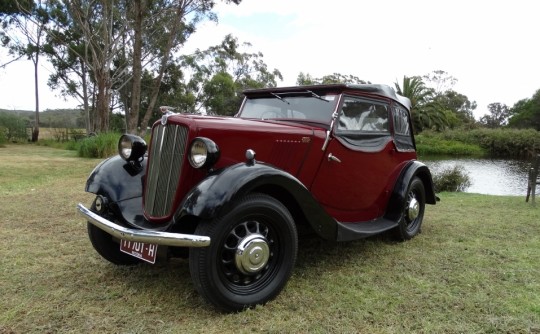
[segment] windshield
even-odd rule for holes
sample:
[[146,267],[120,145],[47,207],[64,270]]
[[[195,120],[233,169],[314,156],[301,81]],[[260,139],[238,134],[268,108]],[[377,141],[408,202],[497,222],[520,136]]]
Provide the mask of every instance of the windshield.
[[325,95],[321,96],[314,94],[313,95],[291,96],[273,94],[271,97],[253,98],[247,98],[241,111],[238,116],[242,118],[275,120],[289,120],[303,122],[303,121],[330,124],[333,112],[338,99],[338,95]]

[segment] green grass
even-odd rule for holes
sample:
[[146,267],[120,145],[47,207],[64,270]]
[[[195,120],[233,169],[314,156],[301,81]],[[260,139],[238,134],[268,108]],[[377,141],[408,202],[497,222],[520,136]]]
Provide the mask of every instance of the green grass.
[[345,243],[331,243],[312,237],[301,239],[298,261],[292,277],[285,289],[275,300],[264,306],[236,314],[218,313],[196,293],[190,278],[187,260],[163,260],[157,264],[123,268],[107,263],[93,249],[87,237],[85,220],[75,213],[76,202],[90,203],[94,196],[84,193],[85,178],[100,159],[78,159],[73,152],[31,145],[9,145],[0,149],[0,274],[0,333],[177,333],[181,332],[230,333],[270,332],[297,333],[540,333],[540,208],[525,202],[524,197],[502,197],[471,194],[441,193],[441,202],[427,208],[422,234],[408,242],[397,243],[385,236]]

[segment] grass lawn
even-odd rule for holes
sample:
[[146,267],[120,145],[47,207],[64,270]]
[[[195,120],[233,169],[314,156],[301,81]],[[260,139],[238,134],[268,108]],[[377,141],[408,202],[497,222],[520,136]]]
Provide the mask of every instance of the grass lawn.
[[93,249],[86,235],[86,223],[75,211],[78,201],[90,205],[93,196],[84,192],[85,179],[99,160],[76,158],[73,152],[31,145],[9,145],[0,151],[0,333],[177,333],[181,332],[230,333],[268,332],[299,333],[540,333],[540,208],[525,202],[525,196],[509,197],[446,193],[440,194],[441,203],[427,207],[422,234],[408,242],[397,243],[384,236],[346,243],[332,243],[312,237],[301,239],[299,255],[294,274],[283,292],[272,303],[236,314],[218,313],[196,293],[190,278],[187,260],[173,260],[127,268],[114,266],[101,258]]

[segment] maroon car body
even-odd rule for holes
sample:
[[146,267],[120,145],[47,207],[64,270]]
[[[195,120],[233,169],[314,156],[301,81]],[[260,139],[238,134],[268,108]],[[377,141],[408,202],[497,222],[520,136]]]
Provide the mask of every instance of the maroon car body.
[[410,102],[385,85],[356,85],[334,84],[249,90],[236,117],[222,117],[172,113],[166,108],[162,119],[154,124],[149,145],[137,136],[123,135],[119,143],[119,156],[108,159],[96,167],[87,181],[86,190],[97,195],[89,210],[79,203],[78,210],[88,221],[88,234],[96,251],[106,259],[120,265],[137,263],[141,259],[153,262],[158,251],[173,256],[183,254],[182,250],[189,246],[190,270],[195,286],[204,298],[219,308],[232,311],[267,302],[279,293],[291,275],[297,252],[297,228],[311,229],[322,238],[339,241],[355,240],[391,230],[401,240],[411,239],[420,231],[426,204],[436,204],[430,171],[417,158],[410,116]]

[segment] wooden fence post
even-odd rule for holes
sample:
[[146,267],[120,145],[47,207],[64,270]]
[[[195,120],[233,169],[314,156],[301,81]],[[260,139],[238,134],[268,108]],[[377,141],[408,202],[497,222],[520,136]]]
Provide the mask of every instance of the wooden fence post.
[[537,181],[538,177],[540,161],[540,155],[536,155],[536,156],[533,161],[532,167],[529,169],[528,176],[528,183],[526,201],[527,202],[529,201],[529,197],[531,197],[531,203],[535,206],[536,185],[540,183]]

